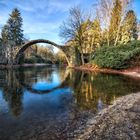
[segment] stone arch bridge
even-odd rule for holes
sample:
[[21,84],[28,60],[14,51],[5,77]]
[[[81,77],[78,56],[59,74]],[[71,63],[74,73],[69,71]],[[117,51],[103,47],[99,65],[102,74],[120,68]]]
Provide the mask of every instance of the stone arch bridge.
[[65,56],[67,62],[69,66],[72,66],[74,62],[73,59],[72,55],[73,56],[70,52],[74,53],[72,49],[72,51],[70,51],[71,47],[67,45],[59,45],[52,41],[44,39],[38,39],[36,40],[32,40],[24,44],[19,47],[16,47],[15,51],[16,49],[16,52],[14,58],[14,62],[12,63],[17,64],[18,64],[20,59],[23,55],[25,50],[31,46],[32,45],[39,43],[46,43],[54,46],[63,52]]

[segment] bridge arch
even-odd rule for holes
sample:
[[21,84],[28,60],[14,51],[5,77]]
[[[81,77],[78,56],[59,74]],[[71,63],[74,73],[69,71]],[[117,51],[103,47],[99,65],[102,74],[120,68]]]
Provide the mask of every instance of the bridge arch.
[[20,59],[23,55],[25,50],[31,46],[38,43],[46,43],[52,45],[56,47],[64,53],[66,60],[69,66],[70,64],[70,62],[69,57],[66,51],[67,50],[69,46],[63,45],[59,45],[52,41],[44,39],[39,39],[35,40],[32,40],[22,45],[17,53],[15,57],[14,63],[17,64],[18,64]]

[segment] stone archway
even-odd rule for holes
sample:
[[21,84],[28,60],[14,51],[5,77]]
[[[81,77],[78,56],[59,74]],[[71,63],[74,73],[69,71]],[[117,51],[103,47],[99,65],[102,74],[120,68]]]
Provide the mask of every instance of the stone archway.
[[32,45],[39,43],[46,43],[52,45],[56,47],[64,53],[66,60],[69,66],[71,65],[70,62],[70,57],[71,57],[66,50],[68,50],[68,46],[69,48],[70,46],[63,45],[59,45],[49,40],[42,39],[38,39],[36,40],[32,40],[22,45],[17,53],[15,57],[14,64],[18,64],[20,59],[23,55],[25,50]]

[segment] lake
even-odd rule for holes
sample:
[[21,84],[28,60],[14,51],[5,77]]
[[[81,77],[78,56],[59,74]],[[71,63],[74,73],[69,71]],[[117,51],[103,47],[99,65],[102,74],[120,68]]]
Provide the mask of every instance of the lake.
[[36,67],[28,68],[20,67],[22,68],[0,70],[0,140],[40,140],[67,139],[72,132],[79,127],[84,124],[85,124],[89,116],[93,116],[104,108],[113,103],[118,97],[133,93],[136,93],[140,91],[140,81],[125,76],[99,73],[87,73],[53,66],[51,67]]

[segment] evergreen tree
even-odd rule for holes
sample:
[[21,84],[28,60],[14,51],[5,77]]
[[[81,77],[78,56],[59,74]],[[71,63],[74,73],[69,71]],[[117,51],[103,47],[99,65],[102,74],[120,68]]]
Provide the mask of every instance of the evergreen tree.
[[114,44],[117,42],[115,42],[118,37],[119,34],[118,34],[121,21],[122,15],[122,4],[120,0],[115,0],[113,9],[112,10],[110,22],[109,31],[109,36],[110,44]]
[[1,33],[3,44],[6,53],[5,53],[9,64],[13,64],[14,60],[14,56],[16,52],[15,51],[15,46],[20,46],[23,42],[23,38],[24,40],[23,35],[22,24],[22,20],[19,10],[15,8],[10,15],[10,16],[6,24],[2,29],[2,33]]
[[8,21],[8,23],[10,30],[10,38],[13,42],[14,40],[15,45],[21,45],[23,42],[23,35],[22,24],[22,20],[21,15],[18,9],[14,9],[12,12],[12,15],[11,13],[10,17]]
[[137,18],[134,11],[132,10],[128,11],[128,12],[126,16],[126,20],[129,25],[129,30],[131,37],[131,41],[132,39],[137,40],[138,36],[138,31],[137,26],[138,28],[137,23]]
[[138,36],[138,28],[136,27],[138,27],[137,23],[137,19],[135,14],[133,10],[129,10],[127,13],[125,18],[124,19],[123,25],[122,28],[121,43],[126,43],[132,40],[137,40]]
[[11,45],[10,43],[12,42],[12,45],[18,46],[16,45],[21,45],[23,42],[23,35],[22,24],[22,20],[21,15],[18,9],[15,8],[10,15],[10,17],[7,22],[7,24],[3,27],[2,32],[2,38],[5,43],[8,43],[8,45]]

